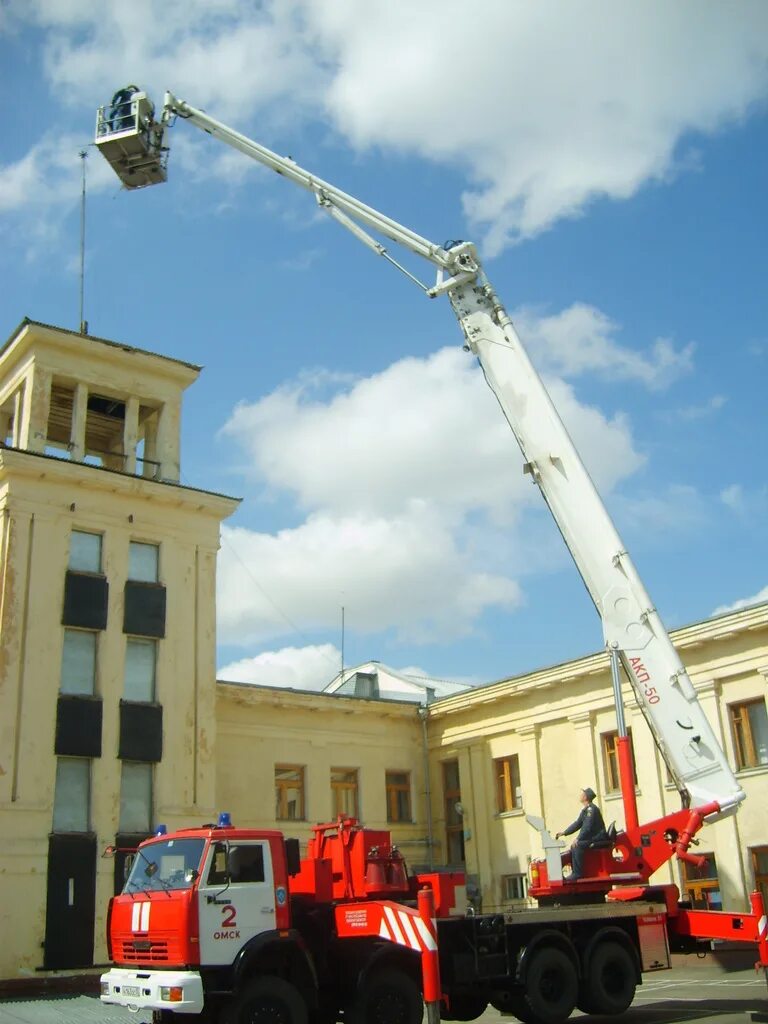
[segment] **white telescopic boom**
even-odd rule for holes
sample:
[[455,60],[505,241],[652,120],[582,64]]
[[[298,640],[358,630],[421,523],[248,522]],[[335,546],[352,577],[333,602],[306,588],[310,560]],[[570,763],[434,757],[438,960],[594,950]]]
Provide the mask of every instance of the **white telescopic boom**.
[[684,801],[697,808],[716,803],[721,809],[706,819],[711,820],[733,813],[745,797],[700,704],[690,679],[650,599],[606,509],[542,381],[531,362],[507,314],[484,275],[474,246],[470,242],[435,244],[281,156],[167,93],[161,121],[141,119],[141,109],[152,109],[146,94],[137,92],[131,99],[135,130],[127,130],[114,112],[98,111],[96,143],[129,189],[165,180],[164,132],[176,115],[313,193],[321,207],[366,245],[414,279],[365,228],[370,229],[430,262],[437,270],[436,285],[425,289],[430,298],[446,292],[471,352],[475,354],[524,455],[525,469],[537,483],[601,617],[606,648],[619,655],[639,704]]

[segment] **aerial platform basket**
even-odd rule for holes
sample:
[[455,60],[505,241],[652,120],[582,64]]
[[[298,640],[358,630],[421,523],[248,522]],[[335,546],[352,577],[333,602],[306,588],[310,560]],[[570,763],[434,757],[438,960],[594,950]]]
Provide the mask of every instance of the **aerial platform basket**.
[[164,124],[155,120],[154,106],[146,93],[131,85],[116,92],[110,104],[99,107],[97,114],[95,143],[127,189],[134,189],[167,181],[167,148],[163,147]]

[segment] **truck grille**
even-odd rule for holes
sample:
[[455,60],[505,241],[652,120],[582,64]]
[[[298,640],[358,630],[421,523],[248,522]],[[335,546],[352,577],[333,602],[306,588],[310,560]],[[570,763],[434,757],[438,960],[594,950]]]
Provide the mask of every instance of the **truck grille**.
[[168,962],[168,941],[156,940],[150,942],[146,940],[128,940],[120,942],[114,952],[114,958],[117,962],[128,963]]

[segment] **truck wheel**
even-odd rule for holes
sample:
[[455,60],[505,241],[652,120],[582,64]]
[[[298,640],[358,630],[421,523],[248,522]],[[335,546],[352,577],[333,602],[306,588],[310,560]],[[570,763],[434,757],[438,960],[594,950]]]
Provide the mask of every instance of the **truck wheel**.
[[373,973],[364,983],[345,1017],[346,1024],[421,1024],[423,1013],[423,1003],[417,984],[404,972],[397,969],[386,969]]
[[226,1018],[229,1024],[307,1024],[308,1020],[307,1007],[298,990],[290,983],[280,978],[264,976],[256,979],[247,984],[235,999],[231,1012]]
[[488,1007],[488,999],[478,995],[463,993],[450,998],[449,1009],[441,1009],[441,1019],[445,1020],[466,1022],[475,1020],[481,1016]]
[[525,1003],[523,994],[519,991],[501,990],[497,990],[492,993],[490,1001],[490,1005],[500,1013],[506,1016],[514,1016],[519,1020],[527,1023],[530,1017],[530,1011]]
[[585,978],[579,994],[578,1008],[587,1013],[613,1015],[623,1013],[631,1004],[635,995],[637,976],[636,966],[629,951],[620,943],[612,941],[606,941],[599,944],[593,953],[588,964]]
[[554,947],[544,947],[534,953],[533,958],[527,973],[520,1011],[519,1018],[528,1024],[560,1024],[568,1018],[575,1006],[578,993],[578,979],[576,969],[571,959],[561,950]]

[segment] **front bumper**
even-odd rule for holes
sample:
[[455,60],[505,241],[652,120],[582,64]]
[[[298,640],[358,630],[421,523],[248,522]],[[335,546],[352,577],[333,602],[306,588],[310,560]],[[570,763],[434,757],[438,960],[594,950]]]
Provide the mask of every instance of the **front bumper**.
[[[177,1013],[202,1013],[204,1001],[202,979],[196,971],[152,971],[114,968],[101,976],[101,1002],[123,1006],[133,1011],[144,1008],[172,1010]],[[163,989],[180,989],[181,998],[163,998]]]

